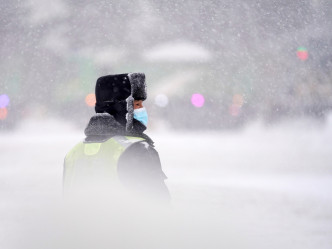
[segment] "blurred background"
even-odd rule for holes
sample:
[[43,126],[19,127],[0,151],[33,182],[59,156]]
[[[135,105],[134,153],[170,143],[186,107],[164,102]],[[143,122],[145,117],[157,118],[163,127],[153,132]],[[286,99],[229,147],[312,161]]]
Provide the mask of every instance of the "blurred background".
[[1,0],[0,47],[1,51],[0,68],[0,119],[1,129],[14,129],[16,125],[33,115],[43,118],[52,116],[73,122],[82,129],[93,112],[93,96],[96,79],[101,75],[131,72],[144,72],[147,78],[148,94],[147,106],[151,117],[150,128],[166,127],[176,129],[220,129],[241,127],[250,121],[260,119],[267,123],[276,122],[286,118],[310,117],[323,121],[332,107],[332,14],[332,4],[330,0],[272,1],[250,0],[196,1],[153,0],[130,1],[78,1],[62,0],[46,1],[40,0],[10,1]]
[[[0,11],[0,248],[12,249],[93,248],[269,248],[312,249],[332,248],[332,30],[332,0],[213,0],[199,1],[179,0],[95,1],[79,0],[0,0]],[[94,111],[94,91],[96,79],[102,75],[144,71],[146,75],[148,98],[145,104],[149,115],[148,134],[154,140],[161,159],[163,170],[169,178],[166,182],[171,193],[173,213],[151,222],[140,221],[124,213],[97,212],[79,218],[68,227],[68,218],[62,215],[62,165],[65,154],[84,137],[84,129]],[[124,232],[110,238],[109,227],[116,229],[118,223],[123,225]],[[154,236],[154,241],[146,240],[147,234]],[[147,233],[136,235],[137,230]],[[135,231],[126,231],[129,226]]]

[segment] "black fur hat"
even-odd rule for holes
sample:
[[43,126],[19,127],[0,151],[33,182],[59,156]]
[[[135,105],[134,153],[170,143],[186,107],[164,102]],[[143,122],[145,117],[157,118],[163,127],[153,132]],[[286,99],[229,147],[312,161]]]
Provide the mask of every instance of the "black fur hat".
[[95,91],[96,98],[96,102],[95,109],[96,113],[101,113],[106,112],[114,116],[115,119],[120,123],[126,126],[126,130],[128,131],[132,130],[133,126],[133,110],[134,112],[133,104],[134,100],[145,100],[147,97],[145,79],[145,73],[129,73],[127,74],[123,74],[111,75],[103,76],[97,79]]

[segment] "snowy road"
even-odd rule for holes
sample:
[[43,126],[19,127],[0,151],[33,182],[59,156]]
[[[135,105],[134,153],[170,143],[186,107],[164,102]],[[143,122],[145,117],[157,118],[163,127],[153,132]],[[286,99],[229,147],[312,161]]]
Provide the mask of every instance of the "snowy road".
[[[313,125],[284,124],[266,129],[258,124],[253,125],[242,131],[203,133],[194,132],[190,133],[157,132],[149,134],[155,141],[161,158],[164,170],[169,178],[167,183],[172,195],[175,225],[167,227],[158,235],[166,240],[157,248],[300,248],[332,248],[332,123]],[[83,134],[70,126],[58,121],[53,121],[36,123],[27,121],[24,127],[13,133],[0,133],[0,158],[0,194],[1,198],[0,211],[0,247],[5,249],[38,248],[30,235],[36,224],[48,224],[42,221],[51,211],[45,211],[45,207],[61,207],[62,164],[64,156],[69,149],[82,138]],[[39,244],[40,248],[59,248],[52,243],[45,247],[45,241]],[[48,229],[44,228],[55,235],[57,230]]]

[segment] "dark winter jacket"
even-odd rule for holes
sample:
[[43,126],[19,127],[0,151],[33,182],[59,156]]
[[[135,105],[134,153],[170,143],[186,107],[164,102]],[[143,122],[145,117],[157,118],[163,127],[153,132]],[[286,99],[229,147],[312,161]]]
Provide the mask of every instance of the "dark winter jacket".
[[115,120],[113,116],[107,113],[99,113],[91,118],[85,130],[85,143],[101,142],[106,141],[114,136],[119,136],[117,135],[140,137],[145,139],[141,142],[136,143],[126,149],[119,159],[118,164],[118,176],[121,183],[125,186],[136,191],[144,193],[159,199],[167,200],[170,198],[169,193],[164,181],[167,177],[162,170],[158,153],[154,148],[153,142],[147,135],[143,133],[146,127],[138,121],[134,119],[133,124],[134,129],[130,132],[126,131],[125,127]]

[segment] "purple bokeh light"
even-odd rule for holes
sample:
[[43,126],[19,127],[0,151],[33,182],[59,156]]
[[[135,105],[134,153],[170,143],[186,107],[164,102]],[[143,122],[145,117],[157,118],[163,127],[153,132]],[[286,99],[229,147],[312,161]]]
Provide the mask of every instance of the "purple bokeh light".
[[198,94],[193,94],[191,98],[191,103],[196,107],[202,107],[204,104],[205,100],[203,95],[196,93]]
[[7,107],[10,101],[9,97],[5,94],[1,94],[3,95],[0,95],[0,108],[4,108]]

